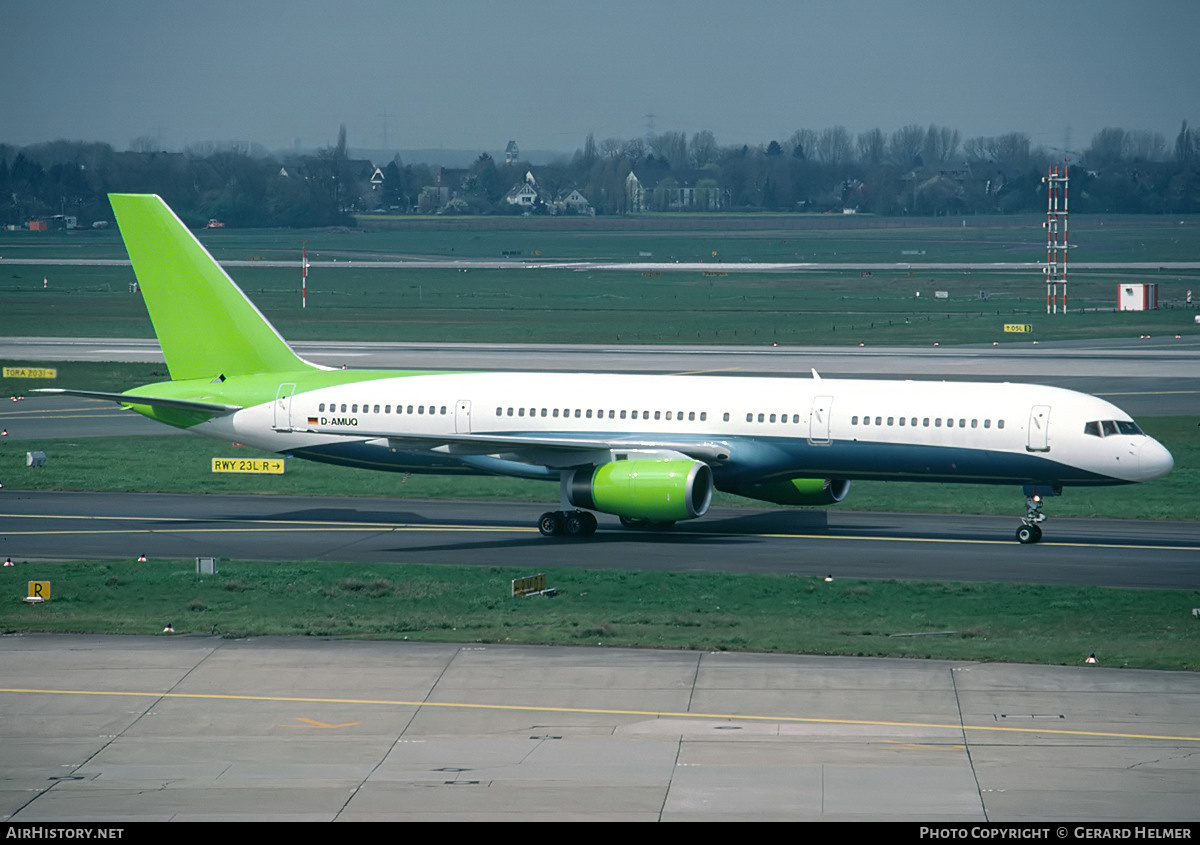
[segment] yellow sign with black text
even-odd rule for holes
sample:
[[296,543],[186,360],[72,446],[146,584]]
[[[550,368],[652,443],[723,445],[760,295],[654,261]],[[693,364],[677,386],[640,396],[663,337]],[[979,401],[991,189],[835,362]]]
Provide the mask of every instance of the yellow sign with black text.
[[57,378],[57,370],[53,368],[19,367],[3,367],[3,378],[36,378],[53,379]]
[[1025,333],[1032,332],[1033,329],[1032,325],[1026,324],[1004,324],[1003,331],[1007,333]]
[[285,459],[256,459],[234,458],[212,458],[212,473],[247,473],[270,474],[283,474],[285,470]]

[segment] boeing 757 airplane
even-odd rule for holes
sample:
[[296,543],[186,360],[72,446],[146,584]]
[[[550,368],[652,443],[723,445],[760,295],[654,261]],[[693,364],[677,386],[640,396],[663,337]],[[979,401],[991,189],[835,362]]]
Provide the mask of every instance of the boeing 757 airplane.
[[1024,544],[1041,538],[1042,500],[1067,486],[1117,485],[1164,477],[1173,467],[1172,455],[1117,407],[1099,398],[1049,386],[852,379],[784,378],[552,373],[437,372],[328,369],[300,358],[163,201],[154,195],[111,195],[111,202],[172,379],[117,394],[53,388],[53,392],[112,400],[168,425],[286,455],[347,466],[416,473],[489,474],[559,482],[562,508],[542,515],[537,527],[546,536],[588,536],[598,528],[594,511],[614,515],[626,526],[663,527],[705,515],[715,490],[784,505],[825,505],[841,502],[856,479],[978,483],[1022,487],[1027,508],[1015,535]]

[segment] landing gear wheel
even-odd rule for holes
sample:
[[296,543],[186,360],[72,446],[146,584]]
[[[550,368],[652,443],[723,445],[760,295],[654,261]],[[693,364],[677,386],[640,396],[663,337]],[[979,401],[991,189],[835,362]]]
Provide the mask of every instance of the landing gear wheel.
[[544,536],[565,536],[573,538],[592,536],[599,525],[594,514],[586,511],[575,511],[558,511],[545,513],[539,518],[538,527],[540,533]]
[[576,511],[567,514],[563,522],[563,528],[566,535],[570,537],[582,537],[588,534],[588,523],[583,512]]
[[538,525],[539,532],[544,536],[558,536],[562,534],[564,529],[561,513],[557,512],[547,512],[542,515],[539,520]]
[[1016,535],[1017,540],[1022,544],[1033,544],[1040,541],[1042,534],[1040,527],[1036,525],[1029,524],[1020,526],[1017,530]]

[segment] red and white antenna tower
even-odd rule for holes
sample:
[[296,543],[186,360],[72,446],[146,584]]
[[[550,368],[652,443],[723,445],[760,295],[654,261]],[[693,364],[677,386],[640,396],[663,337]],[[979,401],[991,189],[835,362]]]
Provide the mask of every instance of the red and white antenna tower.
[[1050,166],[1048,176],[1043,178],[1043,183],[1047,184],[1048,208],[1045,226],[1047,233],[1047,257],[1044,269],[1047,287],[1047,314],[1058,313],[1058,283],[1062,283],[1062,313],[1067,313],[1068,191],[1068,177],[1069,165],[1064,163],[1061,168],[1057,165]]

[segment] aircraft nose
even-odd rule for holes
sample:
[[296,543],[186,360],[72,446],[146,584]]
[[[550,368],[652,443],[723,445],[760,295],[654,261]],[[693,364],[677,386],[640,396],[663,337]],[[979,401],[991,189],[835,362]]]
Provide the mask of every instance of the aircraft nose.
[[1142,480],[1149,480],[1167,475],[1172,469],[1174,465],[1173,457],[1164,446],[1152,438],[1147,438],[1146,442],[1142,445],[1138,452],[1139,474]]

